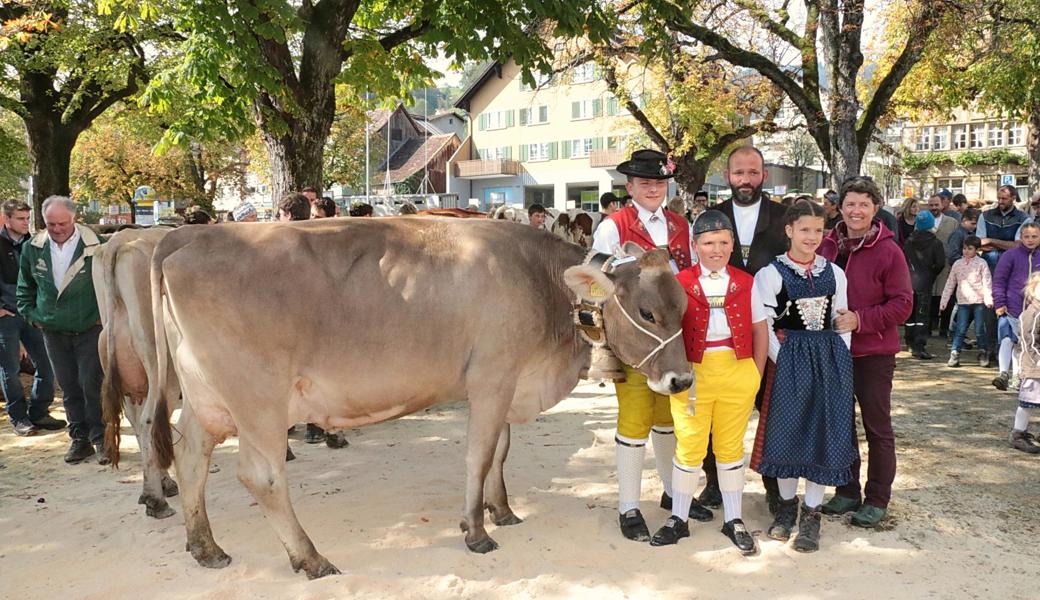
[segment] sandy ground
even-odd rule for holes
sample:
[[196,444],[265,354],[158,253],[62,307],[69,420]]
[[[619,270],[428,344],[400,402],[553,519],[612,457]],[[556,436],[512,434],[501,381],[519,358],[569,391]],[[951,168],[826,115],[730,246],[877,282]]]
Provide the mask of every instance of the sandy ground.
[[[1040,458],[1008,449],[1007,436],[1015,399],[987,385],[995,371],[976,368],[948,369],[938,360],[925,364],[900,357],[893,408],[900,465],[889,519],[879,531],[852,528],[844,518],[825,518],[821,552],[804,556],[760,533],[769,524],[760,480],[749,472],[744,519],[758,533],[761,555],[744,559],[719,532],[721,514],[710,524],[693,524],[693,536],[670,548],[656,548],[624,540],[617,531],[613,436],[616,402],[611,389],[584,383],[565,401],[529,425],[515,427],[507,475],[512,505],[524,524],[488,530],[502,548],[485,556],[467,553],[457,526],[462,503],[465,406],[446,405],[393,422],[350,432],[350,447],[339,451],[302,443],[299,432],[291,443],[299,458],[288,466],[294,506],[317,547],[345,574],[313,581],[293,572],[278,539],[235,476],[235,439],[218,447],[208,489],[208,507],[216,539],[234,559],[223,571],[201,568],[184,550],[184,529],[178,500],[171,501],[178,514],[161,522],[147,517],[135,502],[140,491],[139,457],[133,436],[124,428],[122,469],[116,472],[89,462],[72,467],[61,462],[68,440],[63,433],[17,439],[4,421],[0,429],[0,598],[201,598],[217,600],[264,598],[573,598],[863,598],[1040,598],[1034,557],[1040,526]],[[653,531],[668,515],[655,504],[662,491],[648,454],[642,507]]]

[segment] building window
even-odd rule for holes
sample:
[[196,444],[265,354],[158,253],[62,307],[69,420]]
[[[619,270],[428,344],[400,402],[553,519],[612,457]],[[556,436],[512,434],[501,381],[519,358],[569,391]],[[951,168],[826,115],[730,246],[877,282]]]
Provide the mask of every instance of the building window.
[[543,124],[548,122],[548,105],[540,105],[542,106],[531,107],[520,109],[519,116],[520,125],[536,125]]
[[922,127],[919,131],[915,147],[915,151],[925,151],[929,149],[931,144],[932,127]]
[[958,126],[954,126],[953,131],[954,145],[954,149],[966,149],[968,146],[968,140],[966,127],[963,125]]
[[572,108],[571,120],[582,120],[602,116],[602,99],[589,100],[575,101],[571,103]]
[[491,130],[502,129],[513,126],[514,122],[514,111],[510,110],[501,110],[499,111],[490,111],[481,114],[478,119],[478,130]]
[[547,74],[538,72],[533,74],[535,81],[534,86],[527,84],[521,76],[520,79],[520,91],[533,91],[537,89],[543,89],[551,86],[553,81],[553,76],[551,73]]
[[594,142],[592,137],[581,139],[570,140],[567,142],[569,149],[569,154],[570,158],[587,158],[593,149]]
[[988,132],[988,145],[991,147],[1002,147],[1004,144],[1004,131],[1002,127],[996,124],[990,126]]
[[495,160],[510,159],[512,158],[511,151],[512,150],[511,146],[504,146],[500,147],[478,149],[477,153],[480,160]]
[[608,136],[606,139],[606,145],[607,149],[616,150],[623,150],[627,148],[628,144],[628,136]]
[[969,134],[969,144],[971,148],[981,148],[985,146],[985,136],[986,126],[983,124],[978,124],[974,125],[970,125]]
[[949,148],[948,128],[944,126],[939,126],[934,128],[934,131],[932,139],[932,150],[948,150]]
[[947,178],[945,179],[936,179],[936,190],[947,189],[954,194],[963,193],[964,189],[964,178]]
[[525,151],[526,156],[521,159],[532,162],[541,161],[547,161],[555,158],[555,144],[551,143],[535,143],[529,144],[522,147]]
[[1018,122],[1007,124],[1007,146],[1018,146],[1024,144],[1023,127],[1022,123]]
[[574,68],[573,72],[572,83],[577,84],[589,83],[595,80],[598,76],[595,63],[591,62],[587,62]]

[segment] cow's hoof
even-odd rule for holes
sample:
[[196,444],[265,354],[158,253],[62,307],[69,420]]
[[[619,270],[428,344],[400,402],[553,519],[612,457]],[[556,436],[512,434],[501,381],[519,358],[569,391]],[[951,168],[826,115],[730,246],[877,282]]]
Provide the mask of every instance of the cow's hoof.
[[166,497],[176,497],[179,493],[179,485],[169,476],[167,475],[162,478],[161,484],[163,492]]
[[309,580],[316,579],[330,575],[337,575],[342,573],[323,556],[317,555],[316,559],[299,561],[299,562],[291,561],[295,573],[304,570]]
[[146,515],[156,519],[164,519],[172,516],[176,514],[176,510],[172,509],[165,501],[160,505],[146,504]]
[[467,539],[466,544],[469,550],[475,553],[481,554],[485,554],[498,549],[498,545],[491,537],[485,537],[472,542]]
[[188,545],[187,549],[197,561],[200,566],[213,569],[218,569],[227,567],[231,562],[231,557],[224,553],[222,549],[214,546],[212,549],[208,550],[198,546],[194,547]]
[[497,526],[508,526],[520,524],[523,520],[510,511],[509,511],[499,517],[493,510],[491,513],[493,523]]

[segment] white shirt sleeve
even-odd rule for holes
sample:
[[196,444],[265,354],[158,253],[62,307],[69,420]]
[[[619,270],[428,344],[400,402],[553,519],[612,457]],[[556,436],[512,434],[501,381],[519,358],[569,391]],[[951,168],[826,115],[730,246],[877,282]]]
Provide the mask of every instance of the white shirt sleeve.
[[[830,266],[832,268],[836,282],[836,290],[833,298],[831,316],[832,321],[837,318],[839,310],[848,310],[847,283],[847,279],[842,269],[832,263]],[[848,348],[851,349],[851,332],[847,332],[840,335]]]
[[616,224],[612,219],[604,218],[597,229],[595,230],[592,248],[598,252],[609,254],[613,254],[620,244],[620,236]]
[[767,316],[767,327],[769,335],[769,348],[768,352],[770,360],[776,363],[780,347],[780,342],[775,333],[774,322],[777,317],[778,308],[776,297],[782,287],[782,279],[774,266],[770,264],[758,271],[755,277],[755,285],[763,298],[763,308]]
[[762,299],[762,296],[757,281],[752,286],[751,308],[752,312],[752,324],[753,324],[767,320],[767,310]]

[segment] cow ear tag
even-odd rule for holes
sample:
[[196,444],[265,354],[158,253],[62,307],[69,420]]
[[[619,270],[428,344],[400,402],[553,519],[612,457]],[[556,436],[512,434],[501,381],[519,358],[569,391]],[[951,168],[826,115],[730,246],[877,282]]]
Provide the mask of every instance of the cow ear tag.
[[604,289],[599,283],[594,281],[590,285],[589,291],[589,295],[594,298],[605,298],[607,295]]

